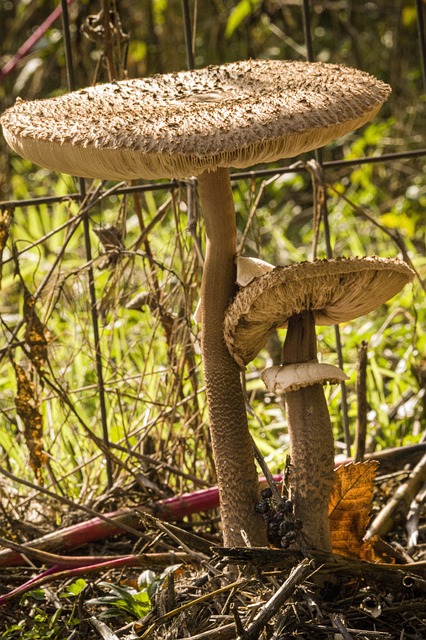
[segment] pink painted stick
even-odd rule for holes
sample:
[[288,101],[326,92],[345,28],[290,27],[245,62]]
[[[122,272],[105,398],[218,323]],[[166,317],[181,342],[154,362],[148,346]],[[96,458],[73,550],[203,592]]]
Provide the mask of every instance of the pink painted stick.
[[[20,47],[17,52],[4,66],[0,71],[0,81],[5,77],[16,67],[18,63],[24,56],[28,54],[35,45],[45,33],[54,23],[62,13],[62,8],[59,4],[54,10]],[[67,4],[71,4],[72,0],[67,0]]]

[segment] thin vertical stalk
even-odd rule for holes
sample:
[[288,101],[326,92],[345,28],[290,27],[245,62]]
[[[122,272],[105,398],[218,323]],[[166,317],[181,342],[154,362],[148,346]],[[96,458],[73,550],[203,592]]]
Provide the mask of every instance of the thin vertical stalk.
[[366,445],[367,423],[368,404],[367,399],[367,385],[368,343],[363,340],[358,351],[358,371],[356,388],[357,400],[357,416],[354,459],[355,462],[362,462],[364,458]]
[[306,46],[307,54],[307,60],[310,62],[314,61],[313,45],[311,32],[310,17],[310,13],[309,0],[303,0],[302,9],[303,22],[304,36]]
[[[346,383],[343,380],[340,384],[342,401],[342,423],[347,455],[350,456],[351,440],[349,425],[349,412]],[[314,56],[311,29],[309,0],[303,0],[302,11],[304,34],[307,53],[307,59],[310,63],[314,61]],[[324,189],[324,202],[322,206],[322,215],[327,258],[333,258],[333,253],[331,243],[329,223],[328,218],[327,193]],[[344,364],[341,338],[339,325],[334,325],[335,341],[339,367],[343,370]],[[321,149],[315,149],[315,158],[322,175],[323,169],[323,162]]]
[[419,45],[421,57],[422,74],[423,78],[423,85],[426,92],[426,33],[424,15],[424,0],[416,0],[417,18],[417,24],[419,41]]
[[182,9],[184,25],[184,35],[186,48],[187,60],[187,65],[189,70],[194,69],[195,64],[194,61],[194,54],[192,40],[193,42],[192,33],[190,15],[188,3],[188,0],[182,0]]
[[[102,355],[101,350],[95,284],[93,269],[91,265],[92,261],[92,253],[90,237],[90,229],[88,217],[84,215],[83,224],[86,258],[89,264],[88,271],[89,296],[90,300],[92,326],[94,337],[95,358],[102,428],[103,439],[106,451],[109,451],[109,439],[104,380],[103,375]],[[72,57],[72,49],[71,45],[68,6],[66,0],[61,0],[65,50],[68,85],[71,92],[76,87]],[[113,487],[113,477],[112,462],[110,457],[106,454],[106,467],[108,488]],[[81,177],[79,180],[79,186],[82,199],[84,199],[86,195],[85,181]]]

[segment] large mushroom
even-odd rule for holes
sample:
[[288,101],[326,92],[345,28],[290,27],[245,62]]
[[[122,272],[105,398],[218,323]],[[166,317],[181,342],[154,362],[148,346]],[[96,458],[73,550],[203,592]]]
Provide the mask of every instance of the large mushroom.
[[310,547],[331,551],[328,503],[333,480],[334,450],[333,433],[322,384],[341,381],[346,376],[340,369],[317,361],[315,325],[331,325],[349,321],[372,311],[398,293],[413,278],[414,273],[405,262],[389,258],[365,257],[314,261],[276,268],[256,278],[240,290],[227,311],[225,321],[225,339],[232,355],[241,368],[256,357],[273,331],[280,327],[287,327],[281,367],[275,366],[265,370],[262,376],[269,390],[284,394],[290,445],[290,465],[289,481],[295,516],[301,520],[306,541]]
[[213,450],[220,493],[224,543],[228,545],[242,544],[246,538],[251,545],[262,545],[266,540],[261,519],[252,509],[257,499],[257,480],[239,368],[227,350],[223,337],[224,312],[235,292],[236,221],[228,167],[243,167],[288,157],[319,147],[371,120],[391,92],[388,86],[365,73],[338,65],[270,60],[252,60],[190,71],[110,83],[87,88],[47,100],[28,102],[17,99],[15,105],[3,114],[1,122],[6,140],[18,154],[44,167],[82,177],[106,179],[144,179],[198,177],[199,192],[206,230],[206,256],[202,284],[202,353]]

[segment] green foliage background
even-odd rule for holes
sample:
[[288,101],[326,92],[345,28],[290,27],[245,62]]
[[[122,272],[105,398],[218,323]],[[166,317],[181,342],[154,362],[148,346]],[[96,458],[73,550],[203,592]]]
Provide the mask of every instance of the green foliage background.
[[[66,197],[78,191],[78,183],[70,176],[53,174],[11,154],[2,139],[1,148],[0,198],[6,201],[61,195],[62,202],[8,207],[13,217],[3,258],[0,298],[0,465],[10,475],[3,479],[13,508],[43,528],[63,520],[53,504],[36,491],[38,485],[82,503],[101,505],[106,486],[105,457],[110,455],[116,496],[139,502],[214,483],[199,355],[199,328],[191,319],[198,300],[201,269],[196,247],[203,244],[202,223],[186,187],[150,190],[134,195],[112,194],[93,204],[89,219],[99,319],[110,450],[102,447],[102,431],[83,224],[74,224],[81,212],[79,202]],[[390,83],[394,93],[373,123],[322,150],[325,162],[419,149],[424,143],[425,113],[414,0],[394,0],[391,11],[385,0],[368,3],[311,1],[312,30],[316,60],[354,65]],[[363,340],[369,343],[368,392],[368,449],[418,442],[425,429],[426,348],[424,287],[418,279],[400,295],[367,317],[341,327],[345,369],[348,374],[349,430],[354,437],[357,413],[356,393],[357,350]],[[329,224],[334,255],[407,255],[423,279],[425,272],[425,222],[426,188],[423,157],[327,169]],[[70,3],[71,32],[76,85],[179,70],[187,67],[180,0],[153,0],[106,2],[85,0]],[[300,3],[272,0],[190,2],[196,25],[193,36],[196,67],[251,57],[298,59],[306,57]],[[246,236],[242,254],[257,256],[278,265],[309,259],[313,232],[312,181],[306,169],[279,174],[235,180],[234,191],[239,231]],[[0,83],[1,110],[12,104],[18,95],[25,99],[53,96],[68,88],[60,19]],[[247,370],[247,389],[253,412],[250,422],[257,443],[273,471],[282,470],[287,448],[285,417],[279,404],[265,393],[258,375],[265,364],[278,356],[276,341]],[[29,464],[29,444],[15,406],[16,384],[12,360],[27,369],[43,419],[42,445],[48,457],[38,477]],[[0,24],[5,25],[0,62],[4,65],[58,3],[29,0],[0,4]],[[24,285],[36,298],[36,312],[49,331],[48,362],[38,371],[29,361],[22,320]],[[341,390],[334,387],[328,395],[338,449],[344,450]],[[319,349],[325,361],[338,362],[333,328],[319,330]],[[113,14],[109,48],[106,43],[99,13],[103,5],[119,11]],[[122,240],[112,252],[102,241],[99,233],[113,224]],[[142,312],[125,307],[139,292],[147,294]],[[325,236],[321,227],[318,257],[326,256]],[[88,192],[99,186],[87,183]]]

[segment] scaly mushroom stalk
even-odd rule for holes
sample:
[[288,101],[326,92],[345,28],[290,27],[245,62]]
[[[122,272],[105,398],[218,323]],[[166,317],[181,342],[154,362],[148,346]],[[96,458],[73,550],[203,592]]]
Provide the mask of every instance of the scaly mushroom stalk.
[[237,546],[245,543],[240,530],[244,530],[248,540],[254,546],[266,545],[265,527],[260,515],[255,513],[254,505],[258,498],[258,483],[254,460],[252,443],[250,438],[239,367],[228,351],[223,336],[223,326],[225,311],[235,291],[236,271],[234,260],[236,249],[236,235],[235,212],[228,170],[219,169],[213,172],[205,172],[198,177],[199,192],[206,228],[207,248],[202,281],[202,354],[210,423],[210,431],[220,497],[224,542],[225,546]]
[[[334,444],[331,422],[322,384],[316,384],[285,393],[285,405],[290,443],[290,454],[291,464],[289,477],[291,493],[296,517],[302,520],[304,534],[310,547],[331,551],[331,543],[328,513],[328,503],[333,481],[334,465]],[[316,338],[314,317],[312,311],[306,311],[290,318],[283,350],[283,365],[287,365],[317,360]]]

